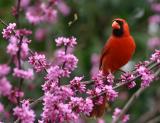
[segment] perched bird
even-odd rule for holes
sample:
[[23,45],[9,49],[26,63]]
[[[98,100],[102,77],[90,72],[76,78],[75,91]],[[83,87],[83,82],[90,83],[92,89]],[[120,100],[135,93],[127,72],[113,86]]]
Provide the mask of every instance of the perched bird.
[[[104,73],[102,74],[106,75],[110,72],[112,73],[118,70],[119,69],[129,61],[134,53],[136,46],[133,38],[130,33],[128,24],[127,23],[124,19],[118,18],[116,19],[114,19],[112,25],[112,34],[109,38],[104,47],[101,54],[100,60],[100,64],[99,69]],[[91,112],[91,116],[101,117],[103,114],[104,113],[107,102],[106,102],[107,100],[105,96],[104,95],[103,103],[99,105],[95,105],[93,108],[93,111]]]

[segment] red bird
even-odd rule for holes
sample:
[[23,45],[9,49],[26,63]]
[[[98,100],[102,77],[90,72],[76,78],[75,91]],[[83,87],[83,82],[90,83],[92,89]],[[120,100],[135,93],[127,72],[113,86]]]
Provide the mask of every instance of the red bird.
[[[131,58],[135,50],[136,46],[133,38],[130,33],[128,24],[127,23],[124,19],[118,18],[116,19],[114,19],[112,25],[112,34],[109,38],[104,47],[101,54],[100,60],[100,64],[99,69],[102,70],[103,74],[106,75],[110,72],[112,73],[118,70],[119,69],[128,62]],[[100,105],[95,105],[92,112],[91,111],[91,116],[101,117],[103,114],[105,110],[106,104],[107,104],[106,102],[107,100],[105,96],[104,95],[104,99],[102,104]]]

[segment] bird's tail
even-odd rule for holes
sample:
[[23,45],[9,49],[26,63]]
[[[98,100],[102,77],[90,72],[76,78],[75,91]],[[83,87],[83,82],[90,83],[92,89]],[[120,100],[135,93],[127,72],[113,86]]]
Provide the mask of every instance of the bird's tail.
[[107,99],[105,95],[103,98],[103,100],[102,104],[94,104],[94,106],[92,112],[90,113],[90,117],[98,117],[96,118],[101,117],[102,117],[104,113],[106,108],[110,106],[109,105],[107,102]]

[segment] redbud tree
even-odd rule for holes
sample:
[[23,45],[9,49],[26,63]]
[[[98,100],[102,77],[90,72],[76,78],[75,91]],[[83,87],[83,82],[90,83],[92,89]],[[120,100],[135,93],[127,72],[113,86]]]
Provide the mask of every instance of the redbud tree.
[[[124,123],[132,119],[132,112],[128,113],[129,108],[132,106],[134,101],[140,96],[142,92],[150,88],[150,86],[154,85],[154,81],[159,79],[160,71],[160,51],[158,48],[144,61],[140,61],[135,64],[133,69],[121,72],[119,76],[111,73],[105,76],[98,69],[99,55],[95,54],[92,55],[91,62],[93,65],[91,72],[86,74],[79,74],[76,71],[80,70],[79,64],[80,60],[75,54],[76,47],[81,44],[80,43],[74,34],[70,36],[66,36],[63,34],[56,36],[50,27],[52,24],[55,28],[58,24],[59,18],[69,16],[72,10],[66,2],[62,0],[30,1],[32,0],[16,0],[16,1],[11,10],[14,21],[8,22],[4,18],[0,17],[1,31],[1,36],[6,44],[3,49],[4,54],[7,55],[7,60],[1,61],[0,64],[0,94],[1,98],[0,105],[0,122],[29,123],[35,123],[33,122],[46,123],[81,122],[85,119],[87,120],[94,106],[102,103],[104,94],[107,98],[107,101],[111,106],[109,106],[108,111],[112,116],[112,120],[109,122],[116,123],[120,121]],[[124,106],[120,107],[111,105],[119,100],[121,88],[125,88],[128,91],[136,90],[130,97]],[[47,52],[41,52],[32,45],[34,43],[34,39],[40,43],[38,44],[44,43],[41,41],[47,41]],[[153,37],[148,41],[149,48],[154,49],[158,46],[159,37]],[[73,13],[73,20],[69,21],[66,28],[71,28],[72,25],[78,21],[78,13]],[[159,17],[159,15],[150,17],[150,25],[160,23],[153,19]],[[158,5],[154,3],[152,9],[159,13]],[[105,121],[101,118],[93,119],[100,123]],[[29,27],[23,24],[24,18]],[[52,46],[56,47],[54,51],[50,51]],[[55,37],[51,39],[47,38],[49,35]],[[35,94],[41,90],[39,95]],[[81,49],[77,51],[81,54]],[[88,77],[90,73],[92,76]]]

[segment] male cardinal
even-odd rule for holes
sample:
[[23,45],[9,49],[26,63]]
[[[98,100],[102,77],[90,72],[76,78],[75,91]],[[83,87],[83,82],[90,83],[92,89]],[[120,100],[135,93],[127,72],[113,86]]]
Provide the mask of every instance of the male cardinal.
[[[109,74],[110,72],[112,73],[118,70],[130,60],[135,50],[136,46],[133,38],[130,33],[128,24],[127,23],[124,19],[118,18],[116,19],[114,19],[112,25],[112,34],[109,38],[104,47],[101,54],[100,60],[100,64],[99,68],[103,73],[105,75]],[[91,111],[91,116],[100,117],[102,116],[105,110],[106,102],[107,100],[105,94],[104,96],[103,103],[99,105],[94,105],[92,113]]]

